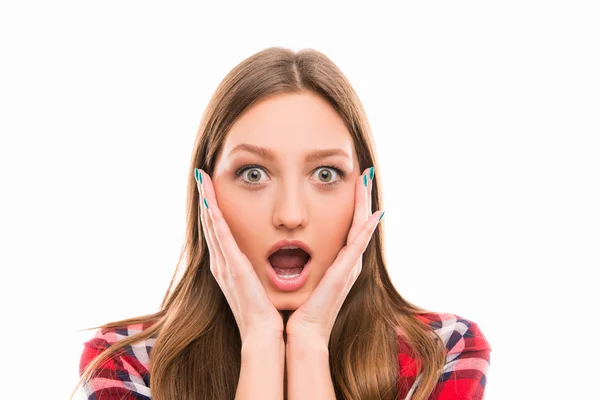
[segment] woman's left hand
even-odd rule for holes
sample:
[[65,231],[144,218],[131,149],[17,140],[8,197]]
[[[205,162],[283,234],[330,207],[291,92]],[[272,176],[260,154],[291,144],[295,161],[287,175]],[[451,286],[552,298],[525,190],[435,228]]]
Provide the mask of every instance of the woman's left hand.
[[371,193],[372,187],[369,168],[363,172],[356,183],[354,216],[352,226],[349,232],[346,244],[340,251],[337,257],[307,301],[290,316],[286,324],[287,343],[293,343],[299,341],[319,341],[327,347],[332,329],[340,309],[348,294],[362,270],[362,256],[377,226],[383,212],[379,211],[373,214],[371,210]]

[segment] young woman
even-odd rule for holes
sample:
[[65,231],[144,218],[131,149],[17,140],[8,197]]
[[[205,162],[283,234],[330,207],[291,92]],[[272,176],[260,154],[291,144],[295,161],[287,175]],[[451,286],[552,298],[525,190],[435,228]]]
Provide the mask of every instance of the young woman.
[[[383,249],[381,197],[376,178],[378,170],[370,129],[362,105],[347,79],[329,58],[310,48],[295,53],[283,48],[268,48],[244,60],[227,75],[212,98],[201,123],[193,151],[188,190],[187,241],[160,310],[153,314],[105,324],[85,343],[80,365],[82,387],[89,399],[420,399],[482,399],[490,360],[491,348],[476,323],[453,314],[429,312],[410,303],[395,290],[388,274]],[[184,270],[178,273],[183,258]]]

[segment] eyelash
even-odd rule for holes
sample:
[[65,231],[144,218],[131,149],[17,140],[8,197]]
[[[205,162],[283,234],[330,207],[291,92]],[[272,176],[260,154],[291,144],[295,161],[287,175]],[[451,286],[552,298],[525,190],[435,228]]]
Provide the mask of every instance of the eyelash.
[[[240,178],[241,182],[249,186],[257,186],[261,184],[255,183],[248,182],[242,179],[241,179],[241,175],[246,171],[250,169],[256,168],[264,170],[264,168],[258,165],[253,164],[249,165],[245,165],[240,168],[235,172],[235,176]],[[324,168],[329,168],[334,170],[339,175],[339,179],[332,183],[325,183],[321,185],[328,186],[333,186],[339,183],[344,180],[345,176],[345,172],[333,165],[327,164],[329,165],[322,165],[316,168],[313,172],[319,169]]]

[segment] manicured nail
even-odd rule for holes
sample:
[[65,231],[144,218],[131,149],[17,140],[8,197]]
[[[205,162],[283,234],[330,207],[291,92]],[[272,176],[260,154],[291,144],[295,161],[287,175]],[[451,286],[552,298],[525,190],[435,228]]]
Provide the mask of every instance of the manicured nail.
[[374,166],[370,168],[370,179],[373,180],[374,174]]
[[203,198],[204,204],[207,209],[208,209],[208,204],[206,198]]
[[199,169],[197,168],[194,169],[194,171],[196,180],[197,182],[199,181],[201,185],[202,183],[202,175]]
[[379,220],[378,221],[378,222],[381,221],[381,220],[383,217],[385,213],[385,210],[380,216]]
[[364,182],[365,188],[367,185],[367,178],[366,173],[364,176],[363,174]]

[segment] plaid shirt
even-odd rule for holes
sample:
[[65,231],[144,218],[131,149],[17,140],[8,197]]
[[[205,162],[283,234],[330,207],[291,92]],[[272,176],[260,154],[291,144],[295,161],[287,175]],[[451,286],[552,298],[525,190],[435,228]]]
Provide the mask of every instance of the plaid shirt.
[[[443,372],[429,400],[482,400],[489,370],[491,347],[479,328],[474,322],[450,313],[430,313],[416,316],[433,328],[444,341],[448,352]],[[149,371],[150,353],[156,338],[150,338],[125,348],[121,354],[110,359],[100,367],[99,374],[83,384],[84,396],[89,400],[151,400]],[[110,345],[129,336],[142,331],[152,324],[135,324],[122,329],[99,329],[91,340],[85,342],[79,368],[81,374],[87,365]],[[399,383],[401,388],[411,388],[400,390],[399,399],[410,400],[421,379],[420,369],[421,361],[403,341],[399,341],[399,359],[400,370]]]

